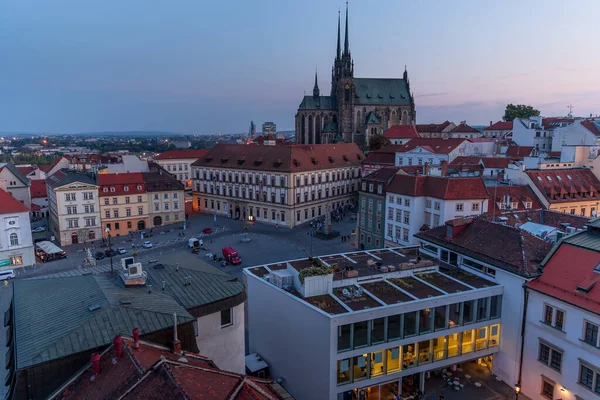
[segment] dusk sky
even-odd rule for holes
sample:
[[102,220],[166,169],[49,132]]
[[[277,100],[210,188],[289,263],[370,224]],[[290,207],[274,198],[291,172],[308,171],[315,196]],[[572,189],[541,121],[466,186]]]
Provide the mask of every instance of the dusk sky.
[[[344,12],[345,2],[325,0],[187,1],[124,0],[86,1],[3,0],[0,5],[0,132],[72,132],[123,130],[159,130],[190,133],[246,132],[251,119],[259,126],[265,121],[275,121],[279,130],[294,129],[294,115],[304,93],[312,93],[315,71],[318,67],[321,93],[329,94],[331,69],[335,53],[338,7]],[[418,123],[466,120],[469,124],[487,124],[500,119],[507,102],[531,104],[546,116],[565,115],[571,103],[577,116],[600,113],[600,23],[600,1],[529,0],[459,1],[423,0],[362,0],[349,2],[350,46],[355,65],[355,77],[401,77],[406,64],[416,104]]]

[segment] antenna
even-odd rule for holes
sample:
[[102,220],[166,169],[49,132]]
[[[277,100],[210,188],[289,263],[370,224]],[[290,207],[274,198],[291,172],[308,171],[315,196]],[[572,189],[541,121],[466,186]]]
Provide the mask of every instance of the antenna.
[[572,111],[574,107],[572,104],[568,105],[567,107],[569,110],[568,117],[572,117],[573,116]]

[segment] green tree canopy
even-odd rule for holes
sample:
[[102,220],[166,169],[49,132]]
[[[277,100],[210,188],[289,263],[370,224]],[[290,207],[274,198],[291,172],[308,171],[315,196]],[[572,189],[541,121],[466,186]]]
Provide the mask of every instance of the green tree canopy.
[[529,105],[516,104],[509,104],[506,106],[505,113],[502,120],[507,121],[512,121],[516,118],[528,118],[532,116],[540,116],[540,111],[536,109]]
[[375,134],[370,137],[369,142],[369,147],[370,151],[374,151],[391,144],[391,141],[383,135],[381,134]]

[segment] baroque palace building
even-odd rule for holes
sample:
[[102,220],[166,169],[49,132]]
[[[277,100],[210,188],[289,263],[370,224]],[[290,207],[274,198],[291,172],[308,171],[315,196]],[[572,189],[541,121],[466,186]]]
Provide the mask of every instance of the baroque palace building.
[[361,162],[365,156],[354,143],[339,143],[316,145],[265,145],[217,144],[202,157],[192,164],[194,187],[194,210],[241,220],[262,222],[291,228],[325,215],[327,209],[336,209],[355,202],[361,174]]
[[348,28],[348,10],[346,6],[345,39],[343,53],[341,48],[340,19],[338,14],[338,28],[337,51],[332,70],[331,83],[331,91],[329,96],[321,96],[316,73],[313,96],[304,96],[295,117],[296,144],[316,144],[340,142],[355,143],[362,147],[366,147],[371,135],[380,134],[391,126],[415,124],[416,116],[414,97],[410,90],[408,75],[406,68],[402,79],[374,78],[355,78],[353,61],[349,47]]

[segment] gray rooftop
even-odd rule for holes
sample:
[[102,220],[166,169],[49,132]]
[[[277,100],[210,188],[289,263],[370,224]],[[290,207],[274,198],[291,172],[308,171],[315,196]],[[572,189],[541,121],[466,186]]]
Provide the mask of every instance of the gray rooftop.
[[21,173],[15,165],[9,162],[7,163],[0,163],[0,170],[3,168],[7,168],[11,173],[25,185],[29,186],[30,185],[30,181],[26,176]]
[[367,78],[354,78],[355,92],[355,104],[360,105],[411,105],[411,97],[409,91],[407,82],[403,79]]
[[91,185],[96,185],[96,180],[91,176],[87,174],[69,170],[65,169],[61,169],[54,174],[46,178],[46,183],[54,188],[61,187],[74,182],[78,182]]
[[317,102],[313,96],[304,96],[304,97],[298,109],[325,110],[335,110],[335,99],[330,96],[319,96],[319,101]]
[[116,335],[130,332],[137,327],[142,334],[166,329],[173,326],[173,313],[177,313],[179,324],[192,321],[194,317],[166,293],[156,290],[150,293],[146,287],[125,288],[118,276],[112,277],[105,275],[84,275],[58,278],[16,280],[14,284],[13,302],[15,319],[15,331],[16,364],[18,370],[38,364],[109,344]]

